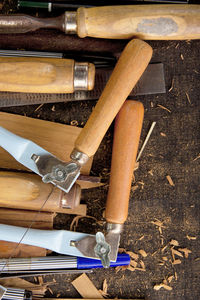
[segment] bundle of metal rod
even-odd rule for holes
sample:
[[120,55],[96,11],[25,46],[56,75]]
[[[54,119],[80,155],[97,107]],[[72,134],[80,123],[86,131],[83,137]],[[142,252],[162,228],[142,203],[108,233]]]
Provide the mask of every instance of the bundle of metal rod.
[[[0,261],[0,273],[17,273],[24,272],[32,270],[38,271],[43,270],[52,270],[75,269],[82,269],[101,268],[103,267],[100,260],[84,258],[83,257],[63,256],[51,256],[47,257],[23,258],[2,259]],[[122,253],[124,254],[118,254],[117,261],[115,262],[111,262],[111,267],[114,267],[122,265],[129,265],[130,261],[130,255]]]
[[7,288],[6,292],[5,293],[1,299],[4,300],[31,300],[32,298],[32,293],[29,291],[27,291],[23,289],[11,288]]

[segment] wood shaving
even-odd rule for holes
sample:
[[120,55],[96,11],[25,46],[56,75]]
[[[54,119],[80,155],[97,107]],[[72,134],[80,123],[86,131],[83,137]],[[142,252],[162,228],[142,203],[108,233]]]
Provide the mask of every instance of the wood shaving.
[[170,250],[172,251],[174,255],[176,255],[180,257],[183,257],[183,254],[177,250],[173,248]]
[[[188,235],[186,236],[188,240],[196,240],[198,238],[194,236],[190,236]],[[200,156],[199,155],[199,157],[200,157]]]
[[162,236],[162,227],[158,227],[159,232]]
[[149,174],[152,176],[153,176],[153,171],[151,170],[149,170],[148,173]]
[[78,126],[78,121],[76,120],[72,120],[70,123],[71,126]]
[[186,92],[185,92],[187,100],[188,100],[189,104],[191,104],[191,101],[188,93]]
[[43,103],[39,105],[34,111],[35,112],[36,112],[45,104]]
[[103,285],[103,292],[107,294],[108,287],[107,282],[106,278],[105,280],[104,278]]
[[179,259],[177,259],[173,261],[172,264],[174,265],[181,264],[181,260]]
[[151,223],[159,227],[167,228],[162,224],[164,223],[158,220],[154,221],[151,221]]
[[131,191],[133,192],[138,189],[139,186],[137,185],[135,185],[131,187]]
[[172,80],[171,86],[168,91],[169,92],[171,92],[173,90],[174,86],[174,77]]
[[161,258],[165,261],[168,261],[168,258],[165,256]]
[[166,134],[162,132],[160,132],[160,135],[164,137],[166,137]]
[[181,55],[180,55],[182,60],[184,60],[184,57],[182,53]]
[[79,220],[83,218],[89,218],[95,220],[97,223],[97,219],[95,217],[89,216],[85,215],[87,216],[78,216],[74,217],[70,225],[70,231],[76,231],[76,229],[78,225]]
[[186,248],[179,248],[178,250],[184,253],[186,259],[187,257],[188,259],[189,253],[192,253],[192,251]]
[[121,253],[127,253],[125,249],[123,248],[118,248],[118,252]]
[[104,298],[108,297],[108,294],[106,293],[102,290],[98,290],[100,293]]
[[136,171],[139,167],[139,162],[135,162],[134,171]]
[[172,275],[168,277],[167,280],[170,284],[173,279],[175,277]]
[[176,240],[172,239],[169,244],[175,246],[179,246],[179,242]]
[[160,284],[154,285],[154,290],[158,290],[157,291],[161,289],[162,288],[167,289],[165,290],[171,291],[172,289],[173,288],[164,283],[162,283]]
[[167,175],[166,177],[168,181],[171,186],[175,186],[175,185],[170,175]]
[[170,113],[172,112],[167,108],[159,104],[157,106],[163,109],[164,110],[168,111]]
[[136,267],[135,270],[142,271],[146,271],[146,269]]
[[51,288],[49,287],[48,286],[48,290],[53,296],[53,292]]
[[115,269],[116,273],[118,273],[120,271],[124,271],[128,269],[128,266],[117,266]]
[[195,161],[200,158],[200,154],[194,159],[192,160]]
[[127,270],[134,271],[135,271],[135,268],[129,265],[127,269]]
[[166,246],[164,246],[161,250],[161,252],[164,252],[168,246],[167,244]]
[[51,111],[55,112],[55,105],[53,105],[51,109]]
[[137,240],[141,240],[140,241],[144,239],[144,235],[143,235]]
[[147,257],[147,252],[146,254],[145,250],[141,249],[138,251],[143,257]]
[[144,268],[145,270],[145,265],[143,261],[142,260],[139,262],[143,270]]
[[131,251],[127,251],[126,253],[130,255],[130,257],[137,261],[139,259],[139,255]]
[[131,260],[130,265],[131,266],[135,268],[136,268],[138,263],[134,260]]

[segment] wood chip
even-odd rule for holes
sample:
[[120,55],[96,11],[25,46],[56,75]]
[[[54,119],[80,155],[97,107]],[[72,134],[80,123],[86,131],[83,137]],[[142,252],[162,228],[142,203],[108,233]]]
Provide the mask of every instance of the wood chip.
[[96,288],[92,282],[88,277],[86,274],[83,274],[77,278],[73,281],[72,280],[72,284],[78,292],[83,298],[90,299],[103,299],[103,297],[101,293]]
[[179,242],[176,240],[172,239],[169,244],[175,246],[179,246]]
[[184,57],[182,53],[181,55],[180,55],[182,60],[184,60]]
[[143,235],[137,240],[141,240],[140,241],[144,239],[144,235]]
[[163,109],[164,110],[168,111],[170,113],[172,112],[167,108],[159,104],[157,106]]
[[167,280],[170,284],[173,279],[175,277],[172,275],[168,277]]
[[174,77],[172,80],[171,86],[168,91],[169,92],[171,92],[173,90],[174,86]]
[[166,246],[164,246],[161,250],[161,252],[164,252],[168,246],[167,244]]
[[141,249],[138,251],[143,257],[147,257],[147,252],[146,254],[145,250]]
[[179,259],[177,259],[173,261],[172,264],[174,265],[181,264],[181,260]]
[[161,258],[165,261],[168,261],[168,258],[165,256]]
[[107,294],[108,287],[107,282],[106,278],[105,280],[104,278],[103,285],[103,292]]
[[163,283],[155,285],[154,286],[154,290],[158,290],[157,291],[161,289],[162,288],[167,289],[165,290],[171,291],[172,289],[173,288]]
[[173,181],[170,175],[167,175],[166,177],[168,181],[171,186],[175,186]]
[[174,255],[176,255],[180,257],[183,257],[183,254],[177,250],[173,248],[170,250],[172,251]]
[[154,221],[151,221],[151,223],[159,227],[161,227],[165,228],[167,227],[163,226],[163,222],[162,222],[158,220]]
[[162,132],[160,132],[160,135],[164,137],[166,137],[166,134]]
[[145,265],[143,261],[142,260],[139,262],[143,270],[144,268],[145,270]]
[[128,269],[128,266],[117,266],[115,269],[116,273],[118,273],[120,271],[124,271]]
[[135,268],[129,265],[127,269],[127,270],[134,271],[135,271]]
[[135,270],[142,271],[146,271],[146,269],[136,267]]
[[139,255],[131,251],[127,251],[126,253],[130,255],[130,257],[137,261],[139,259]]
[[188,93],[186,92],[185,92],[187,100],[188,100],[189,104],[191,104],[191,101]]
[[184,253],[186,259],[187,257],[188,259],[189,253],[192,253],[192,251],[186,248],[178,248],[178,250]]
[[135,268],[136,268],[138,263],[134,260],[131,260],[130,262],[130,266],[134,267]]
[[[198,238],[194,236],[190,236],[188,235],[186,236],[188,240],[196,240]],[[199,157],[200,157],[200,156],[199,155]]]

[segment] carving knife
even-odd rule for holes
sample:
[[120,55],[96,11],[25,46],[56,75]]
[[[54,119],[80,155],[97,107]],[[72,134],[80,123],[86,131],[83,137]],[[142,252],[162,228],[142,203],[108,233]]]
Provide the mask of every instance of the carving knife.
[[37,18],[26,15],[0,15],[0,33],[8,34],[24,33],[42,28],[52,28],[60,30],[67,34],[77,34],[80,38],[87,37],[118,39],[124,39],[139,38],[149,40],[175,40],[196,39],[200,38],[200,5],[180,4],[175,5],[173,4],[153,4],[151,5],[135,5],[107,6],[87,8],[81,7],[76,11],[67,11],[61,16],[53,18]]
[[75,142],[75,147],[71,154],[71,161],[67,163],[63,162],[39,146],[32,142],[15,135],[0,126],[0,146],[10,153],[14,158],[28,168],[42,177],[44,182],[48,183],[51,182],[64,191],[68,193],[80,173],[80,169],[97,150],[99,145],[111,123],[117,114],[130,92],[145,70],[152,56],[152,49],[146,42],[139,40],[132,40],[127,45],[121,55],[107,84],[88,121]]

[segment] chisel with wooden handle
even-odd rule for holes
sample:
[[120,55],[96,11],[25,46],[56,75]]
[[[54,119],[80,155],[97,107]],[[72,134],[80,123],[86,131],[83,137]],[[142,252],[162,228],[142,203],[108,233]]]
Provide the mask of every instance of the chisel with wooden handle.
[[89,158],[95,154],[106,132],[129,94],[145,70],[152,56],[152,48],[145,42],[137,39],[129,42],[123,51],[109,79],[103,92],[89,118],[85,126],[82,130],[75,142],[75,146],[71,154],[71,161],[67,163],[60,160],[36,144],[13,134],[0,126],[0,146],[8,152],[19,162],[34,172],[41,176],[45,183],[52,183],[66,192],[68,192],[79,176],[81,167],[87,162]]
[[72,93],[79,90],[87,91],[88,90],[92,90],[94,86],[95,72],[95,67],[92,63],[84,62],[76,62],[71,59],[48,58],[24,57],[0,57],[0,91],[35,93]]
[[26,15],[0,15],[0,33],[24,33],[42,28],[52,28],[60,30],[67,34],[77,34],[80,38],[87,37],[118,39],[123,39],[140,38],[146,40],[173,40],[196,39],[200,38],[200,5],[176,4],[178,5],[171,4],[161,5],[154,4],[150,5],[135,5],[107,6],[87,8],[81,7],[75,12],[68,11],[64,14],[58,17],[52,18],[37,18]]
[[112,250],[118,251],[118,246],[121,232],[122,232],[124,222],[126,221],[128,214],[128,209],[131,185],[138,147],[142,128],[144,112],[143,103],[130,100],[127,100],[122,107],[116,118],[115,124],[113,145],[112,154],[111,171],[109,188],[106,205],[105,216],[107,223],[107,236],[110,235],[110,244],[113,245]]

